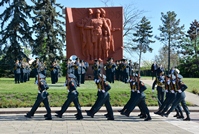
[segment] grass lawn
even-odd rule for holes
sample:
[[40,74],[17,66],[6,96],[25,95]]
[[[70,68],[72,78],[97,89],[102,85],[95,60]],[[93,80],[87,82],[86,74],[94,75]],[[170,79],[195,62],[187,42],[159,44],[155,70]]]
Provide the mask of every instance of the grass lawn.
[[[31,78],[31,80],[25,83],[15,84],[13,78],[0,78],[0,106],[1,108],[14,107],[28,107],[32,106],[36,98],[37,94],[37,85],[34,84],[34,78]],[[60,77],[58,83],[54,85],[49,84],[51,83],[50,78],[47,78],[47,83],[48,83],[50,87],[48,91],[49,92],[49,96],[50,106],[55,107],[59,107],[63,104],[67,97],[68,92],[66,88],[66,87],[63,86],[65,79],[64,77]],[[119,81],[115,81],[115,83],[114,84],[110,84],[111,86],[111,90],[109,91],[111,98],[111,104],[114,106],[121,106],[125,105],[129,98],[130,94],[130,90],[129,85]],[[92,106],[96,99],[97,88],[94,82],[95,81],[86,81],[85,84],[81,84],[81,86],[77,88],[79,93],[79,99],[81,106]],[[146,101],[149,106],[155,106],[157,105],[156,92],[154,93],[151,92],[151,87],[147,85],[147,90],[145,91],[146,97]],[[196,79],[186,79],[185,77],[184,82],[189,86],[188,90],[190,91],[195,90],[199,91],[196,87],[196,80],[199,82],[199,80]],[[151,77],[142,77],[142,79],[151,79]],[[73,106],[73,104],[70,105]]]

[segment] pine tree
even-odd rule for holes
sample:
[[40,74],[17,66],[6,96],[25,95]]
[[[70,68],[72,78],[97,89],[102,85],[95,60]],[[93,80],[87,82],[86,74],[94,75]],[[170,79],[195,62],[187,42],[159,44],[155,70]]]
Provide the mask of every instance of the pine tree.
[[33,12],[35,16],[33,18],[33,27],[36,37],[34,45],[32,46],[33,50],[33,55],[37,55],[41,57],[41,59],[45,60],[50,59],[62,59],[63,57],[63,49],[65,41],[65,31],[63,28],[64,23],[60,19],[64,18],[62,14],[60,12],[56,11],[56,7],[60,8],[60,9],[64,8],[61,5],[56,3],[55,0],[31,0],[34,4],[34,8]]
[[135,29],[136,27],[136,32],[133,34],[135,38],[132,40],[138,44],[134,47],[131,48],[134,50],[138,50],[139,52],[139,65],[138,70],[140,75],[140,69],[141,59],[142,53],[146,53],[147,51],[152,52],[153,49],[149,46],[150,44],[156,42],[150,39],[151,38],[153,37],[152,32],[152,28],[150,24],[150,21],[144,16],[141,20],[136,26]]
[[173,48],[177,46],[178,46],[184,33],[182,30],[184,30],[184,25],[180,26],[179,27],[180,21],[180,19],[176,20],[176,18],[177,14],[173,11],[168,11],[170,12],[165,13],[167,14],[161,13],[162,18],[161,16],[162,26],[159,26],[158,30],[162,31],[161,32],[159,36],[160,37],[156,36],[156,40],[157,39],[161,42],[166,46],[168,47],[168,72],[170,69],[170,53],[172,46]]
[[1,0],[0,2],[0,6],[5,7],[6,7],[3,13],[0,14],[1,22],[0,24],[1,28],[0,33],[1,37],[0,44],[0,54],[2,55],[6,55],[4,58],[8,59],[5,61],[11,61],[21,56],[22,50],[21,52],[21,47],[23,46],[27,47],[33,41],[32,39],[31,26],[30,28],[29,23],[27,20],[30,18],[31,6],[28,5],[25,0]]

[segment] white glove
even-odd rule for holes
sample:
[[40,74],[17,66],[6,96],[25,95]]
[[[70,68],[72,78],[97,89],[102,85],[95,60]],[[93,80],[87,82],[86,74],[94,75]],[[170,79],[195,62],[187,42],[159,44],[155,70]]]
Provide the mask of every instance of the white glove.
[[135,90],[133,89],[130,91],[135,92]]
[[98,89],[99,92],[102,90]]
[[135,82],[133,82],[133,85],[135,85]]
[[174,90],[171,90],[172,93],[175,93]]
[[169,90],[165,90],[166,94],[168,91]]
[[69,89],[68,92],[70,92]]
[[139,89],[138,91],[137,89],[137,93],[140,93]]
[[99,83],[99,79],[97,79],[93,80],[97,83]]
[[182,93],[182,90],[180,89],[177,91],[180,93]]
[[105,90],[102,90],[103,93],[105,93]]
[[175,81],[172,81],[173,84],[175,84]]
[[38,80],[36,80],[35,84],[38,84]]
[[167,81],[167,84],[170,85],[170,81]]
[[152,92],[154,92],[154,89],[152,89]]

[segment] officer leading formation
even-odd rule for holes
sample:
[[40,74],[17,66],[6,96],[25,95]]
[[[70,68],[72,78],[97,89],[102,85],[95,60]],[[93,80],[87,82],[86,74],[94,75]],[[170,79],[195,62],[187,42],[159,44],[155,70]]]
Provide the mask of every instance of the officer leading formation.
[[[127,60],[123,59],[119,61],[114,62],[111,57],[104,66],[102,61],[96,59],[94,65],[92,66],[93,74],[94,81],[97,87],[97,97],[95,102],[93,106],[89,110],[85,110],[86,114],[92,118],[94,118],[95,115],[104,104],[108,112],[104,116],[109,120],[115,120],[112,107],[110,101],[110,95],[108,91],[112,88],[109,83],[114,83],[114,79],[120,80],[125,83],[129,83],[130,87],[130,97],[128,101],[124,106],[123,109],[119,110],[120,114],[129,117],[131,112],[135,109],[137,105],[140,111],[139,117],[144,119],[144,121],[148,121],[152,120],[150,113],[145,101],[146,97],[144,91],[147,89],[145,85],[141,80],[140,75],[135,72],[134,67],[131,61],[127,62]],[[154,75],[155,79],[152,86],[152,91],[153,93],[156,86],[157,92],[157,99],[159,107],[155,114],[162,116],[168,117],[173,110],[177,111],[175,117],[178,119],[182,119],[185,121],[191,121],[189,109],[186,104],[184,91],[188,88],[182,81],[183,76],[181,75],[179,70],[174,67],[170,70],[168,75],[165,75],[162,66],[152,65],[153,66],[157,66],[153,70]],[[79,103],[77,87],[84,83],[85,74],[89,66],[87,63],[77,57],[74,61],[70,59],[67,60],[66,69],[67,79],[65,84],[68,90],[68,94],[67,98],[65,102],[62,106],[60,110],[55,112],[57,117],[61,118],[71,103],[73,102],[77,110],[77,114],[74,115],[77,120],[82,120],[83,118],[81,107]],[[24,117],[31,118],[34,114],[41,102],[43,102],[47,112],[44,116],[47,121],[52,119],[50,106],[48,100],[48,96],[47,89],[49,88],[45,80],[46,76],[43,74],[46,74],[45,67],[41,61],[40,63],[38,57],[34,64],[36,69],[34,70],[37,74],[35,78],[38,85],[38,93],[37,98],[31,110]],[[57,64],[55,60],[52,64],[51,69],[56,76],[54,79],[51,75],[52,84],[55,84],[58,80],[57,75],[55,70],[59,68],[56,64]],[[20,75],[18,75],[19,70],[17,70],[20,66],[20,62],[16,61],[15,65],[16,75],[15,80],[17,84],[19,81]],[[183,111],[184,110],[186,114],[186,118],[184,118]],[[106,70],[104,75],[103,70]]]

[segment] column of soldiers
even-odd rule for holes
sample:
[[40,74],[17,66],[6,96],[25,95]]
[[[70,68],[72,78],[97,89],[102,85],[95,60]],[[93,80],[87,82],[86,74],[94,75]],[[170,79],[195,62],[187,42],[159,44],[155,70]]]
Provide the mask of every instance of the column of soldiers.
[[[184,118],[181,107],[179,106],[180,102],[187,116],[184,120],[186,121],[190,121],[189,111],[185,101],[185,94],[184,92],[188,87],[181,81],[182,77],[177,69],[172,70],[171,73],[163,77],[163,71],[160,69],[157,74],[158,74],[155,80],[153,86],[157,83],[159,87],[158,90],[167,92],[166,98],[159,102],[159,108],[156,114],[167,117],[175,108],[177,112],[176,117],[179,118]],[[107,76],[103,74],[103,68],[104,70],[103,62],[99,60],[96,60],[93,66],[95,76],[95,82],[98,90],[97,94],[97,98],[94,104],[90,110],[86,110],[87,115],[94,119],[94,116],[99,110],[102,106],[104,104],[107,110],[107,114],[103,115],[109,120],[114,120],[114,117],[112,107],[110,103],[110,94],[107,92],[112,88],[107,82]],[[144,91],[147,89],[144,83],[140,79],[140,74],[132,73],[127,81],[123,81],[130,83],[130,91],[131,95],[129,100],[124,107],[124,108],[118,111],[123,115],[129,117],[131,112],[133,111],[136,106],[138,106],[141,112],[138,116],[146,121],[152,120],[150,113],[145,101],[145,96]],[[77,110],[77,114],[75,114],[76,119],[79,120],[83,119],[81,108],[78,98],[79,94],[77,90],[77,86],[80,81],[76,80],[78,76],[76,74],[74,69],[78,68],[77,66],[79,62],[77,58],[75,63],[68,59],[67,70],[67,83],[68,95],[67,99],[59,111],[56,111],[56,117],[62,118],[63,114],[69,106],[71,102],[74,102],[75,106]],[[37,75],[39,81],[38,82],[38,88],[39,90],[37,99],[30,112],[28,112],[24,117],[30,118],[33,116],[37,108],[42,101],[46,107],[47,113],[44,117],[47,121],[52,119],[51,115],[51,111],[49,106],[48,97],[47,99],[48,94],[46,91],[48,88],[47,84],[45,80],[45,76],[40,73]],[[110,60],[106,65],[106,70],[109,64],[113,65],[113,61]],[[81,63],[80,67],[84,65]],[[108,67],[111,68],[113,67]]]
[[[190,113],[188,108],[186,104],[185,97],[185,92],[184,92],[187,88],[187,87],[182,81],[183,76],[181,75],[179,70],[177,68],[173,67],[169,72],[169,74],[165,75],[163,75],[164,73],[160,66],[157,70],[157,75],[155,80],[152,86],[152,92],[154,89],[156,84],[157,86],[157,98],[159,107],[158,111],[154,112],[155,114],[167,117],[174,109],[176,111],[176,115],[173,116],[177,118],[178,119],[182,119],[185,121],[190,121]],[[184,112],[185,111],[187,117],[185,119],[182,110],[183,107]],[[181,109],[181,105],[182,107]]]
[[16,59],[14,66],[14,72],[15,84],[23,83],[24,82],[29,81],[31,69],[29,63],[25,61],[23,61],[20,59]]

